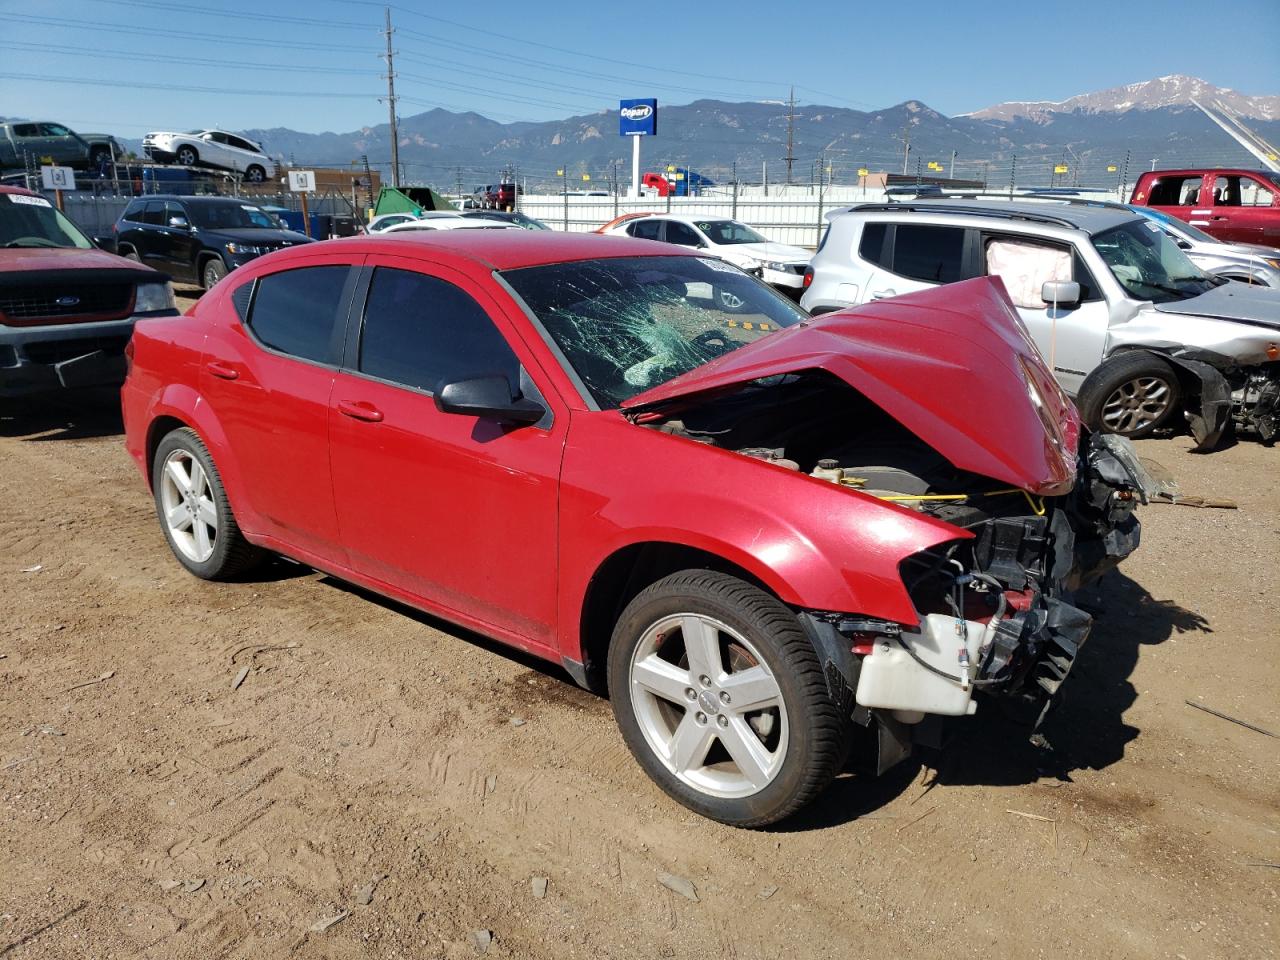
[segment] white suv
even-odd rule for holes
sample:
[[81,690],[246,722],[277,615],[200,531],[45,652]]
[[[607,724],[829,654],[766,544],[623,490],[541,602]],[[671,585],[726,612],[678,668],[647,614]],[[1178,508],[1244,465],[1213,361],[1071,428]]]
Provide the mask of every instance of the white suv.
[[771,242],[750,227],[734,219],[675,215],[652,215],[626,221],[610,228],[605,232],[676,244],[703,250],[748,272],[757,273],[765,283],[798,292],[801,288],[804,272],[813,254],[806,248]]
[[250,182],[263,182],[276,176],[276,165],[265,153],[260,145],[240,136],[222,131],[205,129],[186,132],[153,132],[146,135],[143,141],[144,155],[157,163],[175,163],[180,165],[212,167],[240,173]]
[[1202,273],[1158,226],[1129,210],[1031,200],[982,199],[915,200],[905,203],[866,204],[835,212],[807,274],[801,306],[816,314],[984,275],[1000,277],[1024,324],[1089,426],[1135,438],[1149,435],[1183,410],[1201,449],[1212,448],[1231,421],[1270,440],[1280,431],[1280,291],[1249,286]]

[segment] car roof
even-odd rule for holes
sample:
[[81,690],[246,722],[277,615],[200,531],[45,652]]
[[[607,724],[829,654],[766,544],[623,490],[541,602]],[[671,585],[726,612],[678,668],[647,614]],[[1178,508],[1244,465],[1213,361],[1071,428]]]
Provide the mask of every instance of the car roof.
[[[516,229],[472,230],[431,230],[384,233],[323,241],[324,254],[346,254],[354,256],[381,253],[404,257],[420,252],[424,260],[436,260],[442,253],[447,258],[466,260],[495,270],[511,270],[558,263],[599,259],[644,256],[691,256],[682,247],[620,236],[589,233],[574,234]],[[276,262],[315,255],[317,245],[295,247],[274,255]]]
[[1238,174],[1258,174],[1267,176],[1272,172],[1261,168],[1251,168],[1243,167],[1239,168],[1217,167],[1191,167],[1176,169],[1165,169],[1150,171],[1144,171],[1141,175],[1148,178],[1156,178],[1167,175],[1201,175],[1210,173],[1227,174],[1231,175]]
[[1142,219],[1132,210],[1059,203],[1051,199],[1040,200],[1008,201],[997,198],[970,200],[932,198],[893,203],[855,205],[844,213],[884,213],[935,214],[982,217],[1016,220],[1077,229],[1093,234]]
[[142,196],[132,198],[131,202],[160,201],[179,201],[185,203],[192,203],[201,204],[219,202],[228,202],[241,205],[256,207],[260,209],[264,208],[262,204],[256,202],[251,198],[241,198],[222,196],[199,196],[168,194],[147,194]]
[[23,187],[10,185],[0,185],[0,193],[11,194],[16,194],[28,196],[40,196],[36,192]]

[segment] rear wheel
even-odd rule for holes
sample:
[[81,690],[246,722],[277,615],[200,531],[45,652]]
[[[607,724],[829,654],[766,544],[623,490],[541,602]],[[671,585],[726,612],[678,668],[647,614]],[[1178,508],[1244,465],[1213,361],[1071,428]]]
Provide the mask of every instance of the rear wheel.
[[174,555],[187,570],[199,577],[211,580],[229,579],[251,568],[262,560],[263,552],[249,543],[242,535],[234,517],[218,472],[207,449],[197,434],[189,428],[181,428],[166,435],[158,445],[153,461],[153,490],[158,518]]
[[187,145],[184,145],[179,147],[175,154],[176,162],[181,165],[188,166],[195,165],[199,159],[198,154],[195,148]]
[[781,820],[814,799],[833,778],[847,750],[848,730],[828,692],[816,655],[791,610],[761,589],[729,575],[690,569],[664,578],[643,591],[627,606],[614,628],[609,657],[609,685],[615,716],[628,747],[651,778],[671,797],[703,816],[736,826],[759,827]]
[[89,161],[92,169],[96,171],[101,169],[105,165],[109,164],[112,158],[110,148],[103,146],[96,146],[91,149]]
[[1083,421],[1092,429],[1118,434],[1134,440],[1147,437],[1169,421],[1180,407],[1181,386],[1174,368],[1161,358],[1144,350],[1120,355],[1106,362],[1090,374],[1083,383],[1078,398],[1078,405]]
[[255,183],[262,183],[266,178],[265,169],[261,166],[257,165],[250,165],[246,171],[246,180]]

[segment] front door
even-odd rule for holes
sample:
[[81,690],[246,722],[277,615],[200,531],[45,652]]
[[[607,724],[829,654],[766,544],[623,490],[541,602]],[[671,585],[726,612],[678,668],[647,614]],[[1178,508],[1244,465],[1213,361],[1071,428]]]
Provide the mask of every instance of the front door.
[[[383,258],[371,274],[360,330],[349,341],[344,370],[337,375],[330,412],[332,467],[340,529],[354,570],[422,598],[428,605],[491,625],[514,639],[546,648],[554,645],[557,571],[557,508],[559,471],[568,423],[567,411],[532,379],[527,351],[512,335],[508,319],[477,283],[444,267],[427,267],[420,262]],[[514,427],[486,419],[439,412],[432,395],[443,382],[501,373],[526,396],[557,407],[538,425]]]
[[1207,213],[1208,223],[1202,227],[1219,239],[1230,242],[1276,245],[1280,245],[1280,209],[1275,208],[1276,197],[1280,187],[1253,175],[1216,173],[1210,191],[1211,205]]
[[225,433],[225,441],[241,477],[239,493],[245,503],[245,526],[279,540],[283,551],[306,561],[345,567],[346,555],[340,544],[329,465],[328,409],[357,272],[343,258],[318,256],[297,266],[260,277],[247,308],[239,288],[231,296],[244,321],[209,326],[200,386]]
[[[1107,304],[1087,268],[1070,246],[1009,235],[987,234],[983,237],[983,261],[987,275],[1000,277],[1018,313],[1049,366],[1066,392],[1074,397],[1085,378],[1099,363],[1105,348],[1109,316]],[[1045,282],[1073,280],[1081,285],[1081,302],[1076,306],[1064,307],[1045,302],[1040,295]]]

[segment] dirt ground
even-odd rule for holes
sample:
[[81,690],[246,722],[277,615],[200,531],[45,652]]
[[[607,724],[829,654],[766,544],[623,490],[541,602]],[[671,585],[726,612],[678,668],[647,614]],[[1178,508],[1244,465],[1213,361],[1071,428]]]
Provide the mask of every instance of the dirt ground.
[[[215,586],[189,577],[169,556],[148,496],[123,448],[113,396],[9,405],[0,414],[0,958],[26,958],[526,958],[783,958],[931,957],[1258,958],[1280,955],[1280,741],[1185,705],[1189,699],[1279,733],[1280,451],[1245,441],[1209,456],[1191,456],[1187,437],[1143,442],[1141,452],[1166,464],[1188,492],[1238,500],[1239,511],[1146,507],[1142,550],[1089,595],[1102,613],[1050,729],[1059,768],[1046,774],[1018,730],[985,706],[945,752],[909,762],[879,781],[847,772],[812,809],[773,832],[743,832],[699,819],[668,801],[629,758],[605,702],[577,689],[559,670],[285,562],[256,582]],[[697,902],[659,883],[661,873],[692,882]]]

